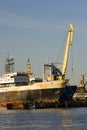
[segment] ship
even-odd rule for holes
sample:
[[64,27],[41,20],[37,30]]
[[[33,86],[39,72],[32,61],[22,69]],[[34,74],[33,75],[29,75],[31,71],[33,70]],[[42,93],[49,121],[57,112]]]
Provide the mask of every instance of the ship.
[[77,86],[76,92],[75,92],[73,96],[73,100],[78,102],[79,100],[80,102],[80,103],[85,101],[87,104],[87,85],[86,87],[87,83],[85,80],[85,78],[83,74],[81,74],[80,78],[80,82]]
[[[6,104],[11,102],[22,101],[22,102],[27,101],[31,101],[35,102],[37,100],[60,100],[61,95],[62,91],[66,89],[68,87],[70,91],[69,90],[69,95],[71,91],[72,93],[72,89],[69,84],[69,79],[66,78],[67,68],[69,53],[69,49],[72,44],[73,34],[74,31],[73,26],[74,25],[70,24],[68,30],[68,34],[65,46],[65,51],[63,61],[60,67],[56,66],[54,63],[48,64],[44,64],[43,67],[43,80],[40,80],[42,79],[36,77],[32,77],[32,72],[29,71],[30,67],[29,62],[29,58],[28,61],[27,68],[25,72],[13,72],[14,66],[14,58],[8,56],[6,60],[6,73],[1,76],[0,79],[0,103],[2,103]],[[9,68],[10,66],[10,70]]]

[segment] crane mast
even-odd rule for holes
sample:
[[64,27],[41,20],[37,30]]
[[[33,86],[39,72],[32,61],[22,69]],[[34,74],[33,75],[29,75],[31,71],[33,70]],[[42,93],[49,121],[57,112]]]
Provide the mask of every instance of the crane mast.
[[70,24],[69,27],[68,34],[67,38],[65,51],[64,56],[62,67],[62,75],[65,77],[67,66],[68,61],[69,49],[70,45],[72,45],[73,32],[74,30],[72,24]]

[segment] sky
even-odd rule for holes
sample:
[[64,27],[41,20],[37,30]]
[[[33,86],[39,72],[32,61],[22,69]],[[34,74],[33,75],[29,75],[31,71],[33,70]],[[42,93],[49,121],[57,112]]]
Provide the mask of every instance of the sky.
[[[43,64],[46,62],[50,62],[48,63],[54,62],[58,63],[61,56],[64,52],[62,45],[65,45],[68,31],[69,24],[71,23],[74,27],[73,45],[70,48],[69,58],[68,62],[67,71],[67,78],[69,78],[71,84],[78,84],[80,79],[80,75],[84,73],[86,80],[87,78],[87,62],[86,58],[87,54],[87,0],[0,0],[0,74],[4,73],[5,61],[5,60],[7,53],[14,57],[15,61],[15,70],[18,71],[22,71],[26,68],[27,59],[30,58],[31,68],[33,74],[41,77],[43,74]],[[73,72],[72,70],[73,67]]]

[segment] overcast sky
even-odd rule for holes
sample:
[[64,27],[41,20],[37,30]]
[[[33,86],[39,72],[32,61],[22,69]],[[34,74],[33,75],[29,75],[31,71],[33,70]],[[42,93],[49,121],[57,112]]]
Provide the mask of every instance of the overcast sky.
[[[7,53],[11,53],[9,54],[14,57],[15,61],[15,67],[16,71],[22,71],[24,70],[26,66],[27,58],[30,58],[31,65],[31,69],[35,75],[42,76],[43,70],[43,65],[48,59],[48,62],[58,62],[59,58],[60,58],[62,53],[64,53],[62,48],[61,47],[66,41],[68,29],[70,22],[74,27],[74,31],[73,44],[70,49],[69,62],[67,70],[67,76],[70,80],[71,85],[72,84],[78,84],[79,82],[80,76],[81,74],[85,74],[86,79],[87,77],[87,0],[0,0],[0,74],[4,73],[5,60],[6,56]],[[72,73],[72,69],[73,67],[73,71]]]

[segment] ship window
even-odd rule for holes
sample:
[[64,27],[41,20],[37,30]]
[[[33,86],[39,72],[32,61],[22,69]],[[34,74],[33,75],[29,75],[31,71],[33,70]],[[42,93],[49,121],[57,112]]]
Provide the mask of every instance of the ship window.
[[11,78],[14,78],[16,76],[11,76]]

